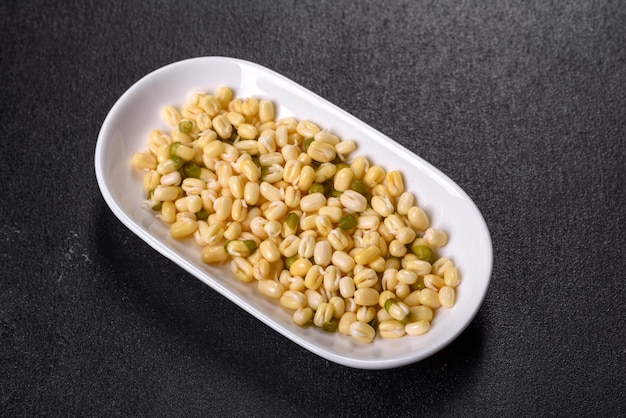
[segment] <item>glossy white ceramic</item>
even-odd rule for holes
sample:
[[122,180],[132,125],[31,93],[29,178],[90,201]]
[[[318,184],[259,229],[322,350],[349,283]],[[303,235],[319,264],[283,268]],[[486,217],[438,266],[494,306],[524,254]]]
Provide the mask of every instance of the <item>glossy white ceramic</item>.
[[[393,140],[310,91],[269,69],[247,61],[224,57],[200,57],[171,64],[148,74],[128,89],[112,107],[101,128],[95,151],[95,169],[98,183],[105,201],[121,222],[153,248],[282,335],[323,358],[346,366],[365,369],[382,369],[398,367],[424,359],[449,344],[469,325],[483,302],[490,282],[492,263],[492,245],[488,229],[480,212],[465,192],[443,173]],[[407,186],[430,216],[432,225],[449,233],[449,243],[441,253],[452,258],[462,275],[462,282],[458,288],[456,305],[451,309],[439,308],[428,333],[422,336],[396,339],[377,339],[371,344],[363,344],[350,337],[337,333],[331,334],[312,327],[301,328],[292,323],[290,314],[277,303],[257,293],[256,286],[242,283],[232,277],[228,266],[207,266],[200,260],[200,249],[191,241],[176,241],[169,236],[169,230],[143,204],[142,174],[132,168],[130,162],[134,153],[146,149],[149,132],[155,128],[168,129],[161,118],[161,110],[166,104],[183,105],[192,93],[199,91],[213,91],[224,85],[232,87],[238,97],[269,98],[276,103],[279,117],[291,116],[312,121],[345,139],[354,139],[358,144],[357,154],[365,155],[374,163],[389,169],[397,169],[404,173]]]

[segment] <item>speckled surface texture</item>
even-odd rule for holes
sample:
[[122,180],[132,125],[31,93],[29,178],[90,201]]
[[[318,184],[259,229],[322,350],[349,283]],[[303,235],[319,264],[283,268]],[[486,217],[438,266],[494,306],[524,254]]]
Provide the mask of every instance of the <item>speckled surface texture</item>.
[[[0,263],[0,409],[3,416],[565,416],[625,416],[626,315],[624,310],[626,269],[626,11],[621,2],[474,2],[370,1],[366,2],[118,1],[9,1],[0,3],[0,125],[2,129]],[[431,162],[464,188],[482,212],[494,240],[493,280],[483,307],[466,331],[444,350],[417,364],[386,371],[359,371],[325,361],[279,335],[155,252],[125,228],[106,206],[95,180],[93,157],[99,129],[110,108],[126,89],[148,72],[180,59],[214,55],[237,57],[269,67],[331,101]]]

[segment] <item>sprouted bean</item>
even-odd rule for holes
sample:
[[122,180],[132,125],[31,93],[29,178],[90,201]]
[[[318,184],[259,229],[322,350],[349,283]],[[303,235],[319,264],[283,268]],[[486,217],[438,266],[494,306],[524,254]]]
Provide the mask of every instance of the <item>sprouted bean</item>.
[[275,300],[289,311],[298,326],[315,326],[326,332],[341,332],[367,344],[377,336],[384,338],[421,335],[429,331],[436,309],[454,307],[460,275],[450,257],[440,257],[437,252],[449,242],[445,232],[430,225],[429,217],[406,187],[402,173],[397,170],[388,171],[361,155],[352,157],[359,141],[342,139],[307,119],[298,120],[293,117],[276,119],[275,103],[267,99],[237,98],[230,87],[222,87],[214,93],[197,93],[180,109],[170,105],[163,110],[163,118],[170,127],[169,133],[156,129],[150,133],[147,149],[132,156],[132,166],[145,172],[144,189],[147,196],[146,205],[165,223],[169,224],[174,239],[193,239],[199,247],[202,260],[208,264],[229,264],[234,277],[246,283],[256,282],[260,294]]

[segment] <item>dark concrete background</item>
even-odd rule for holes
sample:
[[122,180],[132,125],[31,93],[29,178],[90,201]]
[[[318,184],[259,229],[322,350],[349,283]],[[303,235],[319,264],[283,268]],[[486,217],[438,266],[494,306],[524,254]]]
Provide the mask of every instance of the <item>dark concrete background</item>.
[[[266,2],[224,1],[10,1],[0,4],[0,126],[2,130],[0,174],[0,407],[3,416],[590,416],[625,416],[625,273],[626,193],[626,9],[618,1],[524,2],[441,1]],[[494,249],[493,279],[484,305],[468,329],[447,348],[420,363],[384,372],[355,370],[327,362],[283,338],[155,252],[123,226],[106,206],[96,183],[92,160],[99,128],[118,96],[146,73],[174,61],[213,54],[251,60],[279,72],[333,102],[428,160],[462,186],[481,209],[492,234]]]

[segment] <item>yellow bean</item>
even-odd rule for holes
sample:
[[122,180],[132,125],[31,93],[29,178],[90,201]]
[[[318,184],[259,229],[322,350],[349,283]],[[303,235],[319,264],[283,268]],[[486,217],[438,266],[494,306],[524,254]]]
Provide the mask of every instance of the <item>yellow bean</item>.
[[260,188],[259,183],[252,181],[249,182],[245,183],[244,189],[244,193],[243,197],[245,201],[248,205],[252,206],[256,205],[259,199],[260,195]]
[[393,201],[394,197],[389,193],[389,191],[385,185],[381,184],[376,184],[371,190],[372,197],[373,196],[378,196],[387,198]]
[[417,273],[411,270],[407,269],[402,269],[400,270],[399,270],[396,277],[397,277],[398,281],[409,285],[412,285],[416,283],[418,279],[418,277]]
[[426,288],[420,291],[419,297],[419,301],[422,305],[427,306],[433,309],[437,309],[441,306],[441,302],[440,302],[438,293],[432,289]]
[[333,178],[336,172],[337,165],[327,162],[321,164],[315,171],[314,178],[314,182],[319,183],[323,183]]
[[406,332],[405,327],[400,321],[393,319],[389,320],[379,322],[378,330],[381,337],[386,338],[398,338],[404,336]]
[[313,310],[308,307],[303,307],[296,310],[293,315],[293,322],[299,326],[303,326],[307,324],[312,321],[313,315]]
[[223,245],[210,245],[205,247],[204,247],[201,253],[201,257],[203,261],[207,264],[212,264],[221,263],[225,261],[229,258],[229,254],[225,250]]
[[232,134],[232,126],[228,119],[225,115],[218,115],[213,118],[212,123],[213,128],[219,136],[223,139],[228,139]]
[[242,105],[242,110],[244,115],[248,117],[253,116],[258,114],[259,108],[259,102],[258,98],[250,97],[245,99]]
[[280,201],[275,201],[277,202],[272,202],[264,213],[265,217],[269,220],[278,220],[282,218],[286,215],[288,209],[284,202]]
[[355,141],[351,140],[343,140],[345,141],[341,141],[335,145],[336,152],[337,154],[346,155],[356,150],[357,146]]
[[367,171],[363,177],[363,182],[367,187],[372,188],[378,184],[382,183],[384,181],[386,173],[383,167],[377,165],[373,165],[375,166],[370,167]]
[[222,162],[217,165],[217,181],[219,185],[223,188],[227,188],[228,184],[229,178],[233,176],[233,170],[231,165],[224,162]]
[[388,312],[384,309],[379,309],[377,312],[376,318],[379,324],[380,323],[389,320],[394,320],[394,318],[390,316]]
[[318,141],[313,140],[308,147],[306,152],[309,157],[313,160],[322,163],[327,163],[332,161],[335,159],[336,155],[335,147],[333,145],[326,142]]
[[331,258],[331,262],[341,270],[342,272],[347,273],[353,270],[355,263],[354,259],[347,253],[343,251],[335,251]]
[[304,278],[304,284],[306,288],[313,289],[318,289],[322,285],[324,277],[323,271],[321,266],[313,265],[308,269]]
[[300,175],[302,168],[301,162],[296,159],[287,159],[285,156],[285,164],[283,170],[283,179],[289,183],[295,183]]
[[340,318],[338,326],[338,331],[345,335],[350,335],[350,327],[353,323],[357,321],[357,316],[355,312],[346,311]]
[[440,276],[443,275],[446,269],[452,266],[454,266],[453,262],[447,257],[443,257],[439,258],[432,266],[432,272]]
[[333,305],[327,302],[324,302],[319,305],[314,315],[313,322],[315,326],[322,328],[327,324],[333,319],[334,307]]
[[200,113],[202,114],[197,115],[195,121],[199,131],[203,132],[212,128],[212,122],[211,117],[209,114],[205,113]]
[[[253,124],[243,123],[238,126],[237,131],[238,135],[245,140],[255,140],[258,135],[258,130]],[[256,145],[256,151],[254,154],[258,154],[258,141],[253,141]],[[253,154],[250,152],[252,156]]]
[[409,209],[408,214],[408,218],[412,226],[419,231],[423,231],[427,229],[429,225],[429,219],[427,215],[421,207],[414,206]]
[[348,167],[340,169],[335,175],[334,180],[334,189],[338,191],[343,192],[349,189],[353,179],[354,179],[354,173],[352,169]]
[[[274,162],[274,164],[280,164],[283,162],[283,158],[281,154],[276,152],[277,147],[276,146],[275,132],[272,126],[267,126],[266,127],[267,123],[258,127],[258,131],[260,134],[258,140],[258,146],[259,152],[261,156],[268,155],[274,155],[279,157],[281,159],[277,162]],[[261,158],[259,158],[259,159],[261,163]]]
[[376,316],[376,310],[374,307],[370,306],[362,306],[356,312],[357,316],[357,320],[368,323],[372,321]]
[[351,323],[350,328],[350,335],[362,342],[367,343],[371,343],[374,338],[376,333],[374,329],[368,324],[357,320],[357,321]]
[[313,257],[314,252],[315,248],[315,238],[310,235],[305,235],[301,237],[301,239],[298,248],[298,253],[299,257],[304,258],[309,258]]
[[388,247],[388,251],[391,256],[396,257],[402,257],[406,254],[407,250],[407,249],[406,245],[395,239],[389,243]]
[[162,161],[157,164],[156,169],[158,173],[164,175],[178,170],[180,166],[179,166],[177,162],[170,158],[169,158]]
[[374,306],[378,304],[379,297],[379,293],[376,289],[369,287],[360,288],[355,290],[354,294],[354,298],[355,302],[359,305],[366,306]]
[[320,236],[327,237],[330,232],[331,232],[332,228],[332,223],[327,215],[319,215],[315,216],[315,225]]
[[179,144],[176,147],[172,146],[170,148],[170,155],[178,157],[185,161],[189,161],[193,159],[195,152],[192,145],[190,146]]
[[228,225],[228,227],[224,230],[223,235],[223,237],[228,240],[234,240],[240,237],[242,230],[242,228],[241,223],[237,222],[233,222]]
[[198,105],[205,113],[211,117],[213,117],[217,115],[221,109],[221,105],[219,99],[212,95],[208,94],[201,97],[198,101]]
[[163,221],[167,223],[171,223],[175,222],[176,218],[176,210],[175,205],[173,201],[165,201],[162,203],[161,214],[160,216]]
[[307,302],[306,297],[303,292],[292,290],[286,290],[280,297],[280,301],[281,305],[288,309],[296,310],[300,308],[305,307]]
[[304,212],[309,213],[317,211],[325,205],[327,200],[323,193],[316,192],[305,196],[300,199],[300,209]]
[[398,282],[395,287],[395,292],[398,298],[402,300],[406,298],[411,292],[411,288],[408,284],[400,282]]
[[381,281],[382,289],[387,290],[394,291],[396,286],[398,282],[397,277],[398,269],[393,267],[386,267],[383,273]]
[[[286,144],[288,145],[284,145],[281,149],[281,153],[283,157],[286,162],[294,160],[296,160],[302,164],[298,159],[300,152],[299,148],[295,145],[291,144]],[[301,168],[301,165],[299,170],[298,168],[298,173]],[[285,168],[287,168],[286,165]]]
[[357,220],[357,228],[365,230],[376,230],[380,223],[380,217],[377,215],[360,215]]
[[356,273],[356,267],[353,280],[357,289],[365,288],[367,287],[376,288],[379,282],[377,273],[374,269],[370,268],[364,268]]
[[298,124],[298,121],[293,117],[286,117],[280,119],[276,121],[277,128],[282,127],[286,128],[289,134],[295,132]]
[[364,175],[369,169],[369,162],[366,157],[360,156],[355,157],[350,166],[354,173],[354,178],[362,179]]
[[281,192],[278,188],[267,182],[262,182],[260,185],[260,192],[261,196],[262,196],[268,200],[273,202],[282,200],[282,196]]
[[333,318],[337,320],[338,320],[344,315],[345,311],[345,302],[343,298],[339,296],[334,296],[329,299],[328,303],[332,305],[333,307]]
[[363,212],[367,207],[367,201],[365,197],[359,193],[353,190],[346,190],[340,195],[340,200],[343,206],[347,209],[353,212]]
[[248,158],[249,159],[244,159],[241,163],[240,168],[241,172],[245,175],[248,181],[252,182],[256,182],[259,178],[261,174],[261,170],[252,160]]
[[434,274],[428,274],[423,277],[423,281],[425,286],[426,287],[433,290],[437,292],[440,288],[444,286],[445,284],[444,280],[439,276]]
[[132,165],[137,168],[142,169],[153,170],[157,168],[157,160],[152,154],[139,152],[134,154],[132,160]]
[[396,170],[388,172],[385,179],[385,183],[388,190],[391,195],[395,197],[399,196],[403,193],[405,188],[404,181],[400,172]]
[[282,155],[278,152],[272,152],[268,153],[262,154],[259,157],[259,162],[261,166],[265,167],[269,167],[275,165],[284,166],[285,162]]
[[264,240],[259,246],[259,250],[265,259],[269,261],[269,262],[273,262],[277,261],[281,259],[281,255],[277,245],[273,241],[269,240]]
[[314,182],[315,177],[315,173],[314,168],[308,165],[303,166],[299,176],[298,185],[299,190],[304,191],[308,190]]
[[254,280],[253,273],[253,268],[249,261],[244,257],[234,257],[231,262],[231,271],[236,278],[243,282],[249,282]]
[[259,280],[257,283],[257,287],[260,293],[271,298],[276,299],[280,299],[284,292],[284,288],[279,282],[272,280]]
[[216,244],[221,241],[224,236],[225,231],[223,225],[219,223],[208,225],[208,223],[199,223],[199,227],[206,224],[206,227],[203,227],[201,232],[202,236],[202,240],[208,245]]
[[201,195],[202,191],[206,189],[206,182],[201,179],[193,178],[185,178],[182,182],[181,189],[188,195]]
[[426,261],[415,258],[411,258],[407,259],[408,254],[406,254],[402,261],[402,267],[411,270],[415,272],[419,275],[425,275],[431,273],[431,264]]
[[185,238],[192,235],[196,231],[197,227],[197,222],[189,218],[185,218],[180,220],[173,223],[170,228],[170,232],[173,238],[180,239]]
[[311,289],[305,289],[304,293],[307,299],[307,304],[313,311],[317,310],[319,306],[323,303],[327,302],[327,298],[326,298],[325,294],[321,293],[317,290]]
[[407,334],[413,336],[417,336],[422,335],[429,331],[430,327],[430,321],[424,320],[420,320],[413,322],[411,322],[405,325],[405,330]]
[[460,277],[457,268],[453,266],[448,266],[444,271],[444,281],[446,286],[455,287],[459,285],[460,283]]
[[[179,171],[173,171],[173,172],[165,174],[161,176],[159,176],[161,179],[160,183],[164,186],[178,186],[182,180],[182,176],[181,176]],[[153,173],[160,174],[153,170],[149,173]]]
[[402,300],[405,304],[411,308],[411,307],[420,306],[419,297],[420,290],[414,290],[407,296],[403,299]]
[[231,214],[232,207],[233,201],[230,196],[220,196],[215,200],[214,205],[216,215],[218,220],[223,221],[229,218]]
[[442,307],[450,308],[454,306],[456,297],[456,293],[454,288],[449,286],[444,286],[439,289],[439,300]]
[[[326,205],[318,209],[318,214],[322,216],[327,216],[329,220],[333,223],[337,223],[343,216],[343,210],[339,207]],[[329,200],[326,200],[327,205]]]
[[148,170],[144,176],[143,183],[144,191],[148,193],[154,190],[161,182],[161,175],[155,170]]
[[354,298],[352,297],[348,298],[344,298],[346,308],[346,312],[352,312],[356,313],[356,312],[358,309],[358,305],[354,302]]
[[322,240],[315,243],[314,252],[313,254],[315,263],[320,266],[325,267],[329,265],[331,261],[332,252],[332,248],[328,240]]
[[231,111],[225,114],[225,115],[230,124],[234,127],[237,128],[245,123],[245,116],[238,112],[235,111]]
[[294,235],[291,235],[284,238],[279,245],[279,249],[282,255],[287,258],[291,257],[297,254],[300,238]]
[[365,265],[375,260],[381,253],[380,249],[376,246],[372,245],[358,251],[354,256],[354,261],[361,265]]
[[432,228],[428,228],[424,234],[424,238],[428,243],[431,247],[439,248],[445,246],[447,243],[448,238],[445,232],[438,229]]
[[316,124],[310,121],[306,120],[301,120],[297,125],[295,129],[298,134],[305,138],[313,137],[317,133],[321,130]]
[[289,134],[288,129],[286,126],[280,126],[277,122],[275,125],[276,136],[275,141],[277,146],[283,148],[288,145],[289,138]]
[[339,281],[339,290],[342,297],[347,298],[352,298],[354,295],[356,289],[355,286],[354,282],[352,278],[348,276],[343,276]]
[[325,290],[329,292],[334,292],[338,290],[340,286],[341,276],[339,269],[336,266],[330,265],[325,270],[323,274],[323,285]]
[[176,107],[170,105],[170,106],[165,107],[162,112],[162,115],[165,121],[171,126],[178,126],[182,118],[182,117],[179,111]]
[[316,133],[313,137],[315,141],[318,141],[328,143],[334,146],[340,142],[340,140],[337,136],[326,131],[318,131],[320,132]]
[[306,258],[299,258],[294,261],[291,265],[289,269],[290,273],[294,276],[300,276],[304,277],[309,270],[312,267],[312,263]]
[[392,239],[394,238],[398,239],[397,235],[400,230],[406,226],[401,216],[396,213],[393,213],[387,216],[383,222],[385,226],[389,232],[389,234],[393,236]]
[[260,120],[263,123],[274,120],[275,114],[275,110],[273,102],[269,100],[259,100],[259,107],[258,112]]
[[411,316],[411,321],[416,321],[423,320],[432,321],[434,315],[433,311],[430,307],[422,305],[418,305],[410,308]]
[[400,300],[396,299],[390,299],[385,302],[385,309],[389,314],[390,316],[399,321],[405,321],[409,318],[410,314],[409,307],[405,303]]
[[339,228],[335,228],[330,231],[327,237],[326,237],[333,249],[338,251],[342,251],[348,249],[350,245],[350,238],[347,233],[343,230]]
[[192,213],[198,213],[202,208],[202,201],[199,195],[188,195],[186,196],[187,202],[187,210]]
[[167,186],[159,185],[154,189],[153,194],[154,198],[160,201],[173,201],[177,199],[182,196],[182,188],[175,186]]

